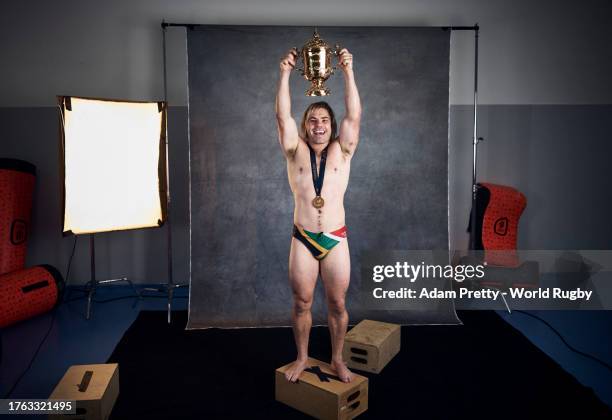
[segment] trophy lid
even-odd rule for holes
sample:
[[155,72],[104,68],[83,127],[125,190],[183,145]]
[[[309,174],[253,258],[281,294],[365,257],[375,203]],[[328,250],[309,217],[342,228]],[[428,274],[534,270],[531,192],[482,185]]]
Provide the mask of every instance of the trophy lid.
[[316,27],[312,38],[305,44],[303,48],[306,49],[321,47],[325,48],[329,48],[329,46],[324,40],[320,38],[319,34]]

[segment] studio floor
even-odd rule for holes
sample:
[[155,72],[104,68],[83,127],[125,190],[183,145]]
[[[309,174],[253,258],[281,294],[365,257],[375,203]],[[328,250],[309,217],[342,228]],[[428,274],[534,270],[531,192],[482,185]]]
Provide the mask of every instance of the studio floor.
[[[137,317],[140,311],[166,310],[167,299],[153,292],[143,292],[148,296],[138,300],[132,297],[130,288],[119,286],[102,288],[97,294],[91,319],[85,320],[86,301],[78,290],[71,292],[68,301],[58,307],[54,316],[50,313],[25,321],[2,330],[2,368],[0,372],[0,386],[3,398],[12,390],[11,398],[46,398],[69,366],[77,364],[106,363],[123,335]],[[594,361],[570,350],[551,329],[538,320],[517,312],[512,314],[498,312],[499,316],[510,324],[582,384],[593,389],[599,399],[612,407],[612,372]],[[599,312],[596,317],[591,313],[575,312],[537,313],[556,327],[563,326],[564,338],[576,348],[612,364],[612,356],[609,344],[609,327],[612,323],[612,312]],[[188,298],[188,289],[177,289],[173,305],[175,311],[187,310]],[[500,365],[496,367],[502,376],[504,361],[500,359]]]

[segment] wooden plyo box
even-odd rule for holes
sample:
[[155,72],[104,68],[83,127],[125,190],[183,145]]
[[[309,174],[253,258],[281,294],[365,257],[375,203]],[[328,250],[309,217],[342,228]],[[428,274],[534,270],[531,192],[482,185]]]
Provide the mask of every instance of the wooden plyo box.
[[348,384],[340,381],[331,369],[329,364],[310,358],[308,362],[309,369],[301,374],[298,382],[294,383],[288,381],[285,377],[285,372],[291,363],[275,370],[275,399],[302,412],[319,419],[342,420],[351,420],[368,409],[368,379],[360,375],[355,374],[353,380]]
[[108,419],[119,393],[119,376],[118,363],[110,364],[74,365],[69,368],[48,399],[76,400],[76,414],[66,415],[49,415],[48,419],[97,420]]
[[364,371],[375,373],[380,373],[389,361],[399,352],[401,343],[401,329],[400,325],[369,320],[363,320],[353,328],[346,334],[343,350],[343,357],[348,367]]

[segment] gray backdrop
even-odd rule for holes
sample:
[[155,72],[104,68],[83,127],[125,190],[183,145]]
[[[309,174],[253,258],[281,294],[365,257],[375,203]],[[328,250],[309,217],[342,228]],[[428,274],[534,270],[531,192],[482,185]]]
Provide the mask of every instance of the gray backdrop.
[[[280,59],[290,47],[303,45],[312,35],[311,27],[199,26],[188,32],[190,154],[191,287],[188,328],[290,325],[291,292],[287,279],[287,264],[292,225],[293,199],[288,185],[285,162],[278,143],[274,114],[274,102]],[[338,42],[354,54],[356,76],[363,106],[361,141],[352,163],[352,174],[345,200],[352,264],[352,272],[347,304],[352,323],[366,317],[400,323],[455,323],[456,318],[452,304],[440,305],[433,302],[431,308],[419,308],[412,311],[368,311],[360,303],[360,255],[369,250],[400,249],[448,249],[448,174],[449,33],[437,28],[377,28],[319,27],[321,37],[331,44]],[[291,81],[293,115],[298,121],[305,107],[315,99],[303,96],[308,83],[295,72]],[[341,120],[344,112],[342,75],[338,73],[327,82],[333,94],[326,98]],[[319,283],[313,307],[313,323],[326,323],[324,299]]]

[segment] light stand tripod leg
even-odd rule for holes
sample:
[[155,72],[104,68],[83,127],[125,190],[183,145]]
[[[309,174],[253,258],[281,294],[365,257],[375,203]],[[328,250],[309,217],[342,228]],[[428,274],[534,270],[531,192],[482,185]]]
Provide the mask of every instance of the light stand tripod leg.
[[135,295],[136,299],[135,298],[133,305],[132,303],[132,308],[135,308],[142,298],[141,294],[138,292],[133,282],[126,277],[125,277],[120,280],[125,281],[129,284],[133,291]]
[[92,303],[94,294],[95,294],[97,285],[95,281],[89,283],[88,291],[87,306],[86,319],[89,320],[91,316]]
[[169,325],[171,322],[171,308],[174,290],[174,287],[170,287],[168,290],[167,312],[167,321]]
[[131,280],[126,277],[102,280],[96,280],[95,271],[95,249],[94,234],[90,234],[91,272],[91,279],[88,283],[88,292],[87,307],[86,318],[88,321],[91,317],[93,299],[98,287],[98,286],[120,282],[127,282],[134,292],[136,299],[132,307],[133,309],[142,297]]

